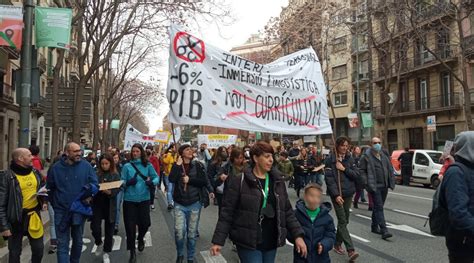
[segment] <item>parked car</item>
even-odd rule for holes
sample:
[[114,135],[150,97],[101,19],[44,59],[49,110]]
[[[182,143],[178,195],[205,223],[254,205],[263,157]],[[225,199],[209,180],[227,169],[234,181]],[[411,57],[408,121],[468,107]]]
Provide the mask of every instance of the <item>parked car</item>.
[[[412,171],[412,176],[410,179],[410,183],[416,183],[423,184],[423,186],[437,188],[440,183],[440,179],[438,178],[439,172],[442,166],[440,159],[442,155],[442,151],[424,150],[409,150],[413,154],[412,165],[411,163]],[[401,176],[401,165],[398,159],[400,155],[405,151],[403,150],[397,150],[392,152],[391,161],[393,166],[395,170],[396,175],[397,183],[400,183],[402,179]]]

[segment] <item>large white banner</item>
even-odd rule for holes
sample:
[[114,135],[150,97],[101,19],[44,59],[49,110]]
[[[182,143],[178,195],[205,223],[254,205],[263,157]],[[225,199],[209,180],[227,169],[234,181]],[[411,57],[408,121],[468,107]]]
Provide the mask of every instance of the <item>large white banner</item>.
[[202,143],[206,143],[208,147],[212,149],[217,148],[221,146],[225,146],[226,147],[231,145],[236,144],[237,139],[237,135],[217,134],[198,134],[198,145],[201,145]]
[[155,145],[159,144],[155,139],[155,135],[147,135],[143,134],[136,129],[131,125],[127,123],[127,127],[125,132],[124,145],[124,150],[131,150],[132,146],[136,143],[137,143],[141,144],[144,148],[149,145]]
[[305,49],[281,58],[269,64],[259,64],[214,47],[187,33],[179,30],[176,26],[171,26],[170,33],[171,40],[169,66],[169,77],[167,91],[167,96],[170,106],[169,120],[173,123],[191,125],[206,125],[262,132],[305,135],[328,134],[332,133],[329,119],[327,103],[327,93],[321,70],[321,66],[315,51],[311,48]]

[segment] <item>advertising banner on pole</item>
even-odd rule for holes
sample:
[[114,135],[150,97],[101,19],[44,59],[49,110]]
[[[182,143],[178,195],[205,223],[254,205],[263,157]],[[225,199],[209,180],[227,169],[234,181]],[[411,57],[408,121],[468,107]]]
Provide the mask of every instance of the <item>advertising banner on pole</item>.
[[430,132],[435,132],[436,130],[436,116],[434,115],[430,116],[428,116],[427,119],[427,131]]
[[187,125],[206,125],[227,128],[237,128],[249,131],[301,135],[331,134],[332,130],[329,120],[327,101],[327,91],[322,74],[320,62],[315,51],[311,48],[304,49],[267,64],[260,64],[238,56],[212,46],[200,39],[171,25],[170,32],[171,39],[167,96],[170,107],[169,119],[173,123]]
[[23,23],[23,12],[22,7],[15,6],[9,5],[0,5],[0,46],[7,46],[17,50],[21,50],[22,37]]
[[35,7],[35,21],[36,43],[36,47],[50,47],[66,49],[70,48],[72,13],[72,9],[64,8]]
[[237,135],[216,134],[199,134],[198,137],[198,145],[201,145],[202,143],[206,143],[208,147],[209,148],[213,149],[217,148],[221,146],[225,146],[226,147],[231,145],[236,144],[237,139]]

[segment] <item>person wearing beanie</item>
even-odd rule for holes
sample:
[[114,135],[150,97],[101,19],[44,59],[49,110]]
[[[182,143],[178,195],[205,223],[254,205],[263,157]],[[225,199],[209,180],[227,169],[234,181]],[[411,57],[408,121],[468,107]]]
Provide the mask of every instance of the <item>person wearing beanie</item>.
[[173,165],[169,177],[170,182],[174,185],[173,193],[175,225],[175,238],[177,253],[177,263],[184,263],[184,247],[187,243],[187,262],[190,263],[194,262],[196,239],[200,211],[202,206],[201,201],[201,191],[207,184],[205,169],[201,162],[197,161],[193,161],[193,150],[189,144],[185,144],[178,148],[179,158]]

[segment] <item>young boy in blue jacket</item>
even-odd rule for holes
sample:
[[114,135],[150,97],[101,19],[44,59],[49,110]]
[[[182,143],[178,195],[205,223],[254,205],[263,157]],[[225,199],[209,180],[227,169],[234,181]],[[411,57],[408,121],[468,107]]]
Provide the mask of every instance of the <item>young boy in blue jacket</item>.
[[329,213],[331,209],[331,204],[327,202],[322,204],[321,203],[322,189],[318,184],[310,183],[304,188],[304,200],[298,200],[296,204],[295,214],[305,233],[304,239],[308,250],[307,258],[302,257],[294,249],[294,262],[301,263],[305,262],[310,263],[316,262],[321,263],[331,262],[329,255],[329,251],[334,247],[336,236],[336,231],[333,219]]

